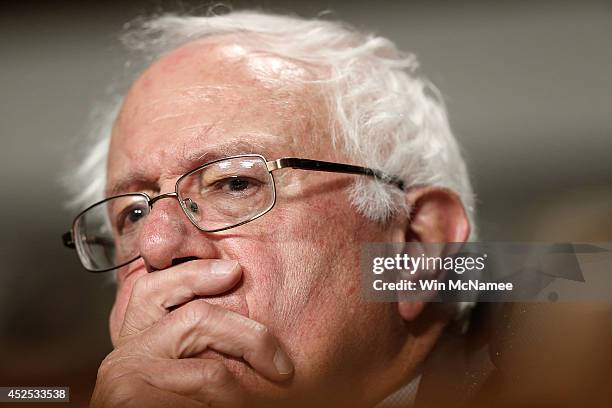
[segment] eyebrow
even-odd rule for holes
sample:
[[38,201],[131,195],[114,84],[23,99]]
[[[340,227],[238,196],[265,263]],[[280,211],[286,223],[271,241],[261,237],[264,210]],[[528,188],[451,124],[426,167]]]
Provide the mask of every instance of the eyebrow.
[[[275,159],[267,156],[272,153],[266,143],[241,139],[237,139],[216,145],[205,147],[197,147],[193,149],[184,148],[180,158],[173,163],[169,163],[173,170],[176,169],[179,176],[207,163],[219,159],[236,155],[253,153],[262,155],[268,160]],[[138,186],[157,187],[158,183],[157,178],[150,177],[143,170],[135,170],[129,172],[117,180],[106,192],[106,197],[111,197],[125,193],[134,192],[133,187]]]

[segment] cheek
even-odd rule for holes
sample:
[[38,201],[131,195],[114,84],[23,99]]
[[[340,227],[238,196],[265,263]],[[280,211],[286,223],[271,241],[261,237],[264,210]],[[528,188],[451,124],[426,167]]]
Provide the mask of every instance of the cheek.
[[281,276],[284,268],[280,261],[277,243],[271,238],[258,237],[259,239],[241,237],[236,237],[223,243],[221,251],[225,258],[237,260],[241,265],[243,273],[243,278],[238,291],[243,297],[248,313],[248,317],[268,326],[272,330],[276,322],[275,316],[271,315],[271,307],[280,291],[279,284],[282,280]]
[[353,358],[353,350],[364,350],[353,345],[359,344],[363,336],[364,327],[378,327],[383,324],[387,316],[378,314],[386,307],[364,303],[361,298],[360,267],[361,243],[382,240],[381,232],[374,225],[358,216],[350,207],[340,205],[342,198],[334,196],[326,200],[320,198],[316,202],[293,206],[284,211],[278,221],[282,223],[283,229],[278,231],[277,238],[283,242],[277,248],[282,281],[277,284],[277,289],[274,293],[274,312],[282,324],[282,335],[302,372],[317,372],[331,370],[333,365]]

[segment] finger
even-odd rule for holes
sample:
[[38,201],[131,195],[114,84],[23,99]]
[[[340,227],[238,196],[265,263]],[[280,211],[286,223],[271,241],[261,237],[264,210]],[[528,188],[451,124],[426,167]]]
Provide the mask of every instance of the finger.
[[167,390],[194,399],[203,403],[207,406],[215,407],[220,406],[237,407],[246,406],[248,399],[246,393],[226,367],[220,360],[194,358],[173,360],[165,359],[154,359],[147,366],[147,382],[157,388]]
[[293,365],[287,354],[281,349],[279,343],[269,332],[265,326],[244,316],[215,305],[211,305],[204,300],[193,300],[168,314],[159,323],[140,335],[130,346],[134,353],[140,353],[143,349],[157,357],[174,359],[192,357],[210,349],[246,360],[255,370],[273,381],[282,381],[292,377]]
[[137,280],[132,291],[117,344],[119,346],[127,341],[133,336],[153,325],[169,312],[169,308],[182,304],[198,296],[207,296],[220,294],[229,290],[237,284],[241,277],[241,269],[237,261],[229,260],[200,259],[183,263],[176,266],[144,275]]

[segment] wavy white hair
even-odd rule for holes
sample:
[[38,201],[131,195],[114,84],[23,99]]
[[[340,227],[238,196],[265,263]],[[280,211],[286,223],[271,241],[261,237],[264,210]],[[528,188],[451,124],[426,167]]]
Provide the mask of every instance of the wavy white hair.
[[[130,51],[139,51],[145,64],[180,45],[196,39],[233,33],[254,52],[271,54],[323,68],[328,74],[317,83],[324,85],[331,119],[328,134],[335,148],[341,149],[354,163],[378,169],[403,179],[406,185],[435,185],[454,191],[461,199],[473,221],[473,195],[465,164],[456,141],[449,127],[446,110],[440,94],[433,84],[416,73],[418,64],[414,55],[400,52],[390,40],[374,34],[364,34],[342,23],[249,11],[236,11],[222,15],[194,16],[164,15],[129,25],[122,41]],[[116,97],[111,108],[101,111],[93,128],[97,140],[68,183],[73,193],[73,205],[82,207],[102,198],[105,182],[106,164],[111,128],[121,100]],[[407,211],[404,197],[398,189],[366,178],[357,178],[351,190],[354,207],[370,219],[384,221],[397,211]]]

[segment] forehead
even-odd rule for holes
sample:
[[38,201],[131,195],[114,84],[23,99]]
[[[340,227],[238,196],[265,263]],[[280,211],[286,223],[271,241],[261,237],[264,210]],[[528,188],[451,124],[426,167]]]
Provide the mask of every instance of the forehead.
[[275,159],[274,155],[311,155],[318,146],[320,127],[325,122],[320,95],[316,89],[304,82],[314,74],[296,63],[275,56],[252,53],[229,39],[217,42],[201,41],[185,45],[171,52],[151,65],[131,87],[115,123],[109,152],[107,194],[118,184],[130,178],[145,179],[149,182],[175,177],[208,160],[224,154],[259,153],[270,159]]

